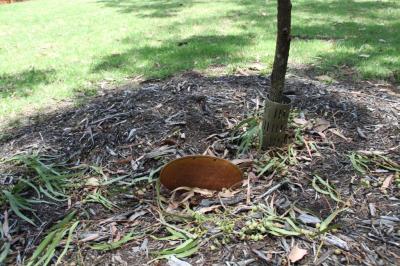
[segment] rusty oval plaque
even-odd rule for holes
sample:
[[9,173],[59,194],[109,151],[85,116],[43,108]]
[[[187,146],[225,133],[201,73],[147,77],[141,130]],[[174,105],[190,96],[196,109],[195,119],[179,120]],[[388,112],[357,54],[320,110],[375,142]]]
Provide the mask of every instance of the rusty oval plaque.
[[242,180],[242,172],[238,167],[227,160],[215,157],[199,155],[194,156],[189,156],[180,158],[172,161],[165,166],[161,171],[160,176],[160,180],[163,185],[169,189],[172,190],[179,187],[195,187],[213,190],[220,190],[224,188],[228,188],[238,183]]

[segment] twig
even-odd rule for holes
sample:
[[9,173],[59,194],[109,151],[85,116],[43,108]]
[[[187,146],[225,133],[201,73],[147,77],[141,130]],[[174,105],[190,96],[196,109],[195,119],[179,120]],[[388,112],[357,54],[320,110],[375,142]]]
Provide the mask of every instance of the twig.
[[289,182],[287,181],[289,180],[285,180],[271,188],[266,192],[260,196],[254,201],[257,202],[258,202],[278,189],[283,185]]

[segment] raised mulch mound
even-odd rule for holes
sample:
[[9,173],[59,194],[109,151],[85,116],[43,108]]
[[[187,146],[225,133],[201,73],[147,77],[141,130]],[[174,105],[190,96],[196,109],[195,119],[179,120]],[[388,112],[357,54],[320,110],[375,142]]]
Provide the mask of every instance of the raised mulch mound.
[[[0,140],[0,156],[7,158],[19,153],[35,151],[43,155],[52,154],[55,162],[80,169],[86,165],[96,166],[96,171],[85,172],[81,178],[84,182],[89,179],[92,187],[99,181],[111,184],[98,187],[117,207],[110,211],[98,204],[84,202],[85,195],[94,188],[78,185],[77,181],[68,201],[34,207],[41,226],[36,228],[26,224],[13,214],[9,214],[9,234],[12,241],[12,250],[9,256],[10,264],[29,258],[51,226],[72,209],[78,210],[77,218],[80,222],[75,232],[67,260],[72,264],[95,265],[99,264],[142,265],[154,259],[159,251],[178,246],[182,238],[166,240],[156,239],[170,235],[165,225],[197,235],[197,250],[183,259],[194,265],[286,265],[299,258],[304,265],[399,265],[400,220],[398,172],[366,161],[368,168],[357,171],[348,156],[355,153],[365,156],[381,155],[395,162],[400,162],[400,113],[399,94],[389,85],[366,83],[349,85],[344,83],[324,84],[317,81],[295,76],[288,76],[287,95],[292,99],[295,110],[291,132],[291,146],[263,154],[253,147],[239,155],[232,128],[244,119],[262,109],[263,98],[270,85],[269,79],[256,74],[209,77],[191,72],[166,80],[148,81],[105,90],[79,108],[71,108],[43,116],[33,124],[7,131],[7,137]],[[158,198],[153,180],[155,170],[172,159],[186,155],[203,153],[210,154],[248,164],[243,169],[247,178],[242,187],[212,197],[204,191],[193,192],[192,198],[180,202],[171,200],[171,193],[163,189]],[[240,232],[251,232],[252,223],[261,220],[266,214],[266,208],[279,216],[293,219],[299,227],[318,232],[318,227],[314,221],[323,220],[335,213],[329,227],[310,238],[307,234],[289,236],[284,233],[261,233],[253,237],[242,236]],[[27,176],[13,168],[0,170],[0,181],[5,184]],[[271,152],[285,167],[263,172],[263,164],[267,165]],[[335,188],[327,194],[321,193],[316,187],[316,174]],[[278,219],[272,225],[286,230],[292,227]],[[158,199],[169,201],[168,210],[159,209]],[[129,232],[138,233],[136,237],[121,244]],[[137,179],[145,177],[145,181],[135,183]],[[0,220],[6,219],[0,213]]]

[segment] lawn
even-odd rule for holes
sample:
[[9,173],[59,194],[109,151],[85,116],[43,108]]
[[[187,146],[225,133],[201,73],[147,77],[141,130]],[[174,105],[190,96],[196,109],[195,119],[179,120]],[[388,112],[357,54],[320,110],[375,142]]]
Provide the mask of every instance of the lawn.
[[[128,77],[164,77],[189,69],[205,70],[212,65],[225,65],[227,73],[258,61],[264,64],[264,72],[269,71],[272,63],[275,43],[275,1],[251,0],[221,0],[217,1],[197,0],[153,0],[149,1],[135,0],[34,0],[21,3],[0,6],[0,124],[51,108],[56,108],[65,100],[77,101],[82,95],[95,93],[101,81],[120,83]],[[293,4],[293,38],[290,62],[291,71],[301,67],[312,69],[314,73],[339,77],[345,73],[354,73],[350,77],[356,79],[383,79],[396,82],[400,81],[400,1],[344,0],[295,0]]]

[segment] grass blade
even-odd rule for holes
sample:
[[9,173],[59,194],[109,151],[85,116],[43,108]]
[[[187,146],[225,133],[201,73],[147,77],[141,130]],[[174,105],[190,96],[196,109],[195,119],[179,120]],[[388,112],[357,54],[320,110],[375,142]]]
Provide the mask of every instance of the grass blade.
[[195,247],[186,251],[175,255],[175,257],[179,258],[183,258],[188,257],[192,255],[198,251],[199,247],[197,244]]
[[55,231],[51,232],[50,232],[46,237],[39,245],[35,250],[30,259],[27,265],[28,266],[32,265],[34,261],[38,258],[45,249],[49,243],[53,240],[53,238],[57,232]]
[[35,226],[37,225],[29,218],[23,214],[20,210],[21,209],[23,209],[33,211],[27,204],[24,199],[18,196],[14,195],[11,192],[4,190],[2,191],[5,196],[6,197],[12,211],[19,217],[29,223]]
[[119,248],[120,247],[126,243],[138,237],[138,235],[134,235],[134,234],[135,233],[131,232],[126,235],[120,240],[112,243],[105,243],[95,244],[89,247],[95,250],[107,251]]
[[258,177],[260,177],[271,168],[274,166],[277,160],[276,158],[272,158],[274,159],[270,160],[268,164],[262,168],[262,169],[257,176]]
[[334,220],[339,213],[345,210],[346,209],[338,209],[335,211],[326,218],[320,225],[319,231],[321,232],[322,231],[326,231],[324,230],[328,229],[329,224]]
[[269,232],[273,231],[273,232],[277,233],[281,236],[297,236],[302,234],[299,232],[291,231],[284,229],[276,227],[269,227]]
[[5,242],[7,243],[4,243],[1,249],[0,250],[1,250],[0,257],[0,265],[4,262],[5,262],[6,259],[11,247],[11,244],[9,242]]
[[68,235],[67,241],[65,245],[64,249],[58,258],[55,264],[55,265],[59,265],[57,264],[61,263],[61,259],[65,256],[66,252],[67,252],[73,237],[73,233],[78,225],[79,223],[79,221],[76,221],[71,227],[69,230]]
[[198,241],[194,239],[189,239],[175,248],[173,249],[164,250],[159,252],[160,255],[169,255],[178,254],[186,251],[191,249],[197,245],[198,243]]
[[49,230],[50,232],[45,238],[39,245],[34,252],[28,262],[27,266],[38,266],[47,265],[51,260],[54,256],[57,247],[60,243],[66,234],[68,233],[68,236],[66,244],[67,247],[65,247],[61,255],[64,256],[67,250],[72,239],[72,234],[79,222],[78,221],[69,226],[70,223],[74,217],[76,212],[74,211],[69,213],[65,218],[55,225]]

